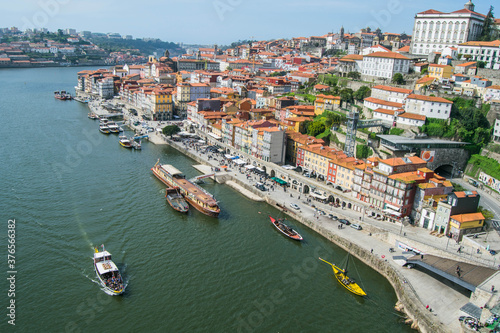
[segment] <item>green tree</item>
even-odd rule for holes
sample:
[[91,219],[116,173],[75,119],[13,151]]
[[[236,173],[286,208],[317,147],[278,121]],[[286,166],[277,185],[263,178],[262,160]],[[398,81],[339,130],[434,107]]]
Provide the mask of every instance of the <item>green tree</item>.
[[373,153],[370,147],[366,145],[356,145],[356,158],[361,159],[365,159],[372,155]]
[[485,68],[486,64],[486,62],[484,61],[477,61],[477,67],[480,68]]
[[403,83],[404,85],[405,81],[403,75],[400,73],[395,73],[393,76],[392,81],[393,83],[402,85]]
[[353,101],[353,90],[350,88],[345,88],[341,90],[339,94],[341,98],[342,101],[350,103]]
[[347,77],[351,78],[355,80],[359,80],[361,78],[361,74],[358,72],[356,72],[352,71],[347,74]]
[[168,125],[162,129],[163,134],[171,137],[181,131],[181,129],[176,125]]
[[486,209],[483,206],[479,206],[477,210],[479,212],[484,216],[485,220],[490,220],[494,218],[494,214],[490,211]]
[[428,68],[426,67],[424,68],[422,68],[421,73],[421,75],[427,74],[428,72]]
[[488,13],[484,21],[483,26],[483,27],[479,40],[484,41],[491,41],[495,39],[497,35],[496,27],[494,21],[493,5],[492,7],[491,5]]
[[358,100],[363,100],[371,95],[371,89],[367,86],[362,86],[354,93],[353,97]]
[[313,121],[308,127],[307,133],[308,135],[316,137],[318,135],[324,132],[326,128],[325,124],[319,121]]

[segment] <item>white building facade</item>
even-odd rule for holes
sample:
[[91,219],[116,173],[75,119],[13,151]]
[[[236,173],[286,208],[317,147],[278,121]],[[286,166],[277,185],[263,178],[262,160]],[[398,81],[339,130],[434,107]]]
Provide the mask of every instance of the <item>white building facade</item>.
[[426,55],[443,50],[447,46],[458,47],[459,44],[478,39],[481,34],[484,23],[485,15],[474,12],[474,4],[470,1],[465,4],[464,9],[459,10],[449,13],[445,13],[435,10],[429,10],[416,14],[415,18],[412,41],[410,49],[410,53],[420,55]]
[[412,113],[425,116],[425,117],[441,119],[448,119],[450,116],[453,103],[443,98],[412,94],[407,97],[406,101],[404,106],[405,112]]
[[368,76],[373,76],[381,78],[393,79],[392,78],[395,73],[408,74],[409,70],[410,63],[410,59],[400,54],[393,52],[374,52],[363,57],[362,70],[362,74]]
[[459,45],[458,49],[458,53],[462,54],[462,58],[465,59],[464,56],[468,55],[470,56],[469,61],[482,61],[486,63],[484,68],[495,69],[500,69],[500,40],[496,40],[490,42],[472,41],[464,43]]

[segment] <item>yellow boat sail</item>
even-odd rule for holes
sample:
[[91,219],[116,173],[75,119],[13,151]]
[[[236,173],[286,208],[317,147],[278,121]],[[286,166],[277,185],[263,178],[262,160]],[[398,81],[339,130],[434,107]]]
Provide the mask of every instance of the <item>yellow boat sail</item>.
[[319,259],[332,266],[333,271],[336,278],[339,282],[342,285],[348,290],[353,293],[360,296],[365,296],[367,295],[359,285],[352,279],[347,276],[345,270],[344,270],[333,264],[321,258],[319,258]]

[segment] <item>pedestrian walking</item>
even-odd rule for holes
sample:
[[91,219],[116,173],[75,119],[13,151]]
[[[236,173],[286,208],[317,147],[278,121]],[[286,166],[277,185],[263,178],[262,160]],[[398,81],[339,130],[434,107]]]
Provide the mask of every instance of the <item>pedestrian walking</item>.
[[373,249],[371,249],[371,254],[373,254]]

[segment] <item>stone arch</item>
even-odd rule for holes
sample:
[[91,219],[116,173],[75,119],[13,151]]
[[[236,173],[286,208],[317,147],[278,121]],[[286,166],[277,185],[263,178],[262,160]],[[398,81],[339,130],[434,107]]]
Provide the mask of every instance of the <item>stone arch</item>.
[[303,191],[304,194],[308,194],[310,192],[310,188],[309,186],[304,184]]
[[336,202],[335,201],[335,197],[333,195],[329,195],[328,200],[326,200],[330,203]]
[[350,203],[347,203],[347,208],[350,209],[352,208],[352,203],[348,202]]
[[449,178],[452,176],[453,170],[453,166],[450,164],[448,164],[444,163],[435,168],[435,173],[439,175],[444,177]]
[[273,171],[272,168],[270,172],[270,177],[276,177],[276,173],[274,169]]
[[335,200],[336,205],[337,204],[340,204],[340,199],[337,197]]

